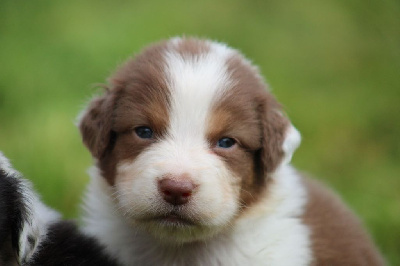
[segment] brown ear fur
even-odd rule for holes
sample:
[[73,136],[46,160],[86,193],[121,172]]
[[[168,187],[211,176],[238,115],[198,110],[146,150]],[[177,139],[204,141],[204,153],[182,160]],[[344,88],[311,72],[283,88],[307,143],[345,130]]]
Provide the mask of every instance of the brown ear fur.
[[81,119],[79,124],[79,128],[81,133],[83,142],[89,150],[91,152],[92,156],[99,159],[103,156],[106,150],[110,143],[111,136],[112,118],[113,109],[115,104],[116,98],[116,93],[114,92],[107,91],[105,95],[98,97],[94,98],[90,103],[87,109],[84,113]]
[[286,135],[286,130],[290,123],[288,119],[281,113],[281,108],[279,104],[272,95],[268,94],[266,98],[262,107],[262,116],[263,140],[262,139],[263,145],[261,157],[262,163],[264,167],[264,173],[269,174],[273,173],[277,168],[281,162],[284,156],[283,145]]
[[255,100],[256,98],[260,122],[261,120],[260,126],[262,130],[262,149],[257,152],[256,161],[262,176],[266,176],[266,175],[274,172],[281,162],[285,155],[282,146],[286,136],[286,130],[290,124],[289,120],[281,113],[281,107],[271,93],[267,91],[267,87],[256,67],[252,66],[250,62],[245,60],[238,53],[229,59],[227,63],[229,72],[233,80],[235,80],[235,89],[236,93],[241,92],[246,95],[250,92],[256,95]]

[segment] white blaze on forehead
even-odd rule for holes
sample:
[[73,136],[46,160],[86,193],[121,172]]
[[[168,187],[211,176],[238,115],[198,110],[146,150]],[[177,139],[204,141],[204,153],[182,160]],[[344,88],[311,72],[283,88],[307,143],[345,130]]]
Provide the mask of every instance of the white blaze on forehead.
[[176,49],[182,40],[178,39],[174,39],[171,43],[170,49],[165,53],[166,69],[166,73],[168,80],[168,84],[171,92],[170,111],[169,115],[170,119],[170,123],[168,131],[168,135],[176,141],[183,141],[188,140],[192,141],[199,140],[204,136],[206,129],[206,120],[210,112],[213,102],[218,101],[222,94],[232,86],[226,64],[227,60],[235,51],[222,44],[207,42],[208,51],[201,53],[192,54],[188,53],[179,53]]

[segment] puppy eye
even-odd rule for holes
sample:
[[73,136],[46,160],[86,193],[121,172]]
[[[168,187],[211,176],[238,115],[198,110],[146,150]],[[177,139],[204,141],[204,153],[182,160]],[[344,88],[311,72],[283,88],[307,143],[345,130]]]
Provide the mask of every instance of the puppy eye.
[[220,139],[219,139],[217,143],[217,146],[221,148],[229,148],[233,146],[233,144],[234,146],[236,142],[233,138],[225,137]]
[[153,134],[153,132],[151,128],[145,126],[142,126],[135,128],[135,132],[137,135],[139,137],[143,139],[148,139],[152,138]]

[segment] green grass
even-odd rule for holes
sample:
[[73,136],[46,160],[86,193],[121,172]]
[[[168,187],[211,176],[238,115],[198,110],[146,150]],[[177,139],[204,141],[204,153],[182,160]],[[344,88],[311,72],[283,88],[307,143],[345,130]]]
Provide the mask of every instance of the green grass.
[[117,65],[149,43],[176,35],[189,35],[202,36],[226,42],[239,49],[258,65],[294,123],[303,134],[303,143],[292,161],[297,167],[330,184],[361,217],[391,265],[400,265],[400,78],[400,3],[394,0],[368,1],[270,1],[208,0],[195,2],[174,0],[160,1],[22,1],[2,0],[0,7],[0,147],[20,171],[30,178],[46,203],[63,212],[66,217],[76,217],[83,190],[88,180],[85,170],[92,163],[89,154],[84,148],[74,124],[74,119],[91,95],[97,91],[92,85],[103,82]]

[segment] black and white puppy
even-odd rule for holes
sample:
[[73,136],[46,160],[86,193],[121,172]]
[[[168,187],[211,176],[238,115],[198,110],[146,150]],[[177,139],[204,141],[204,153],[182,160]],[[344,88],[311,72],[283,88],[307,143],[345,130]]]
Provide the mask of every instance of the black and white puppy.
[[0,265],[9,266],[13,265],[36,266],[73,265],[101,265],[108,266],[117,265],[116,262],[105,254],[103,248],[94,238],[85,235],[79,231],[74,223],[69,221],[61,221],[58,213],[45,206],[39,199],[28,181],[22,178],[20,174],[12,168],[8,160],[0,152]]

